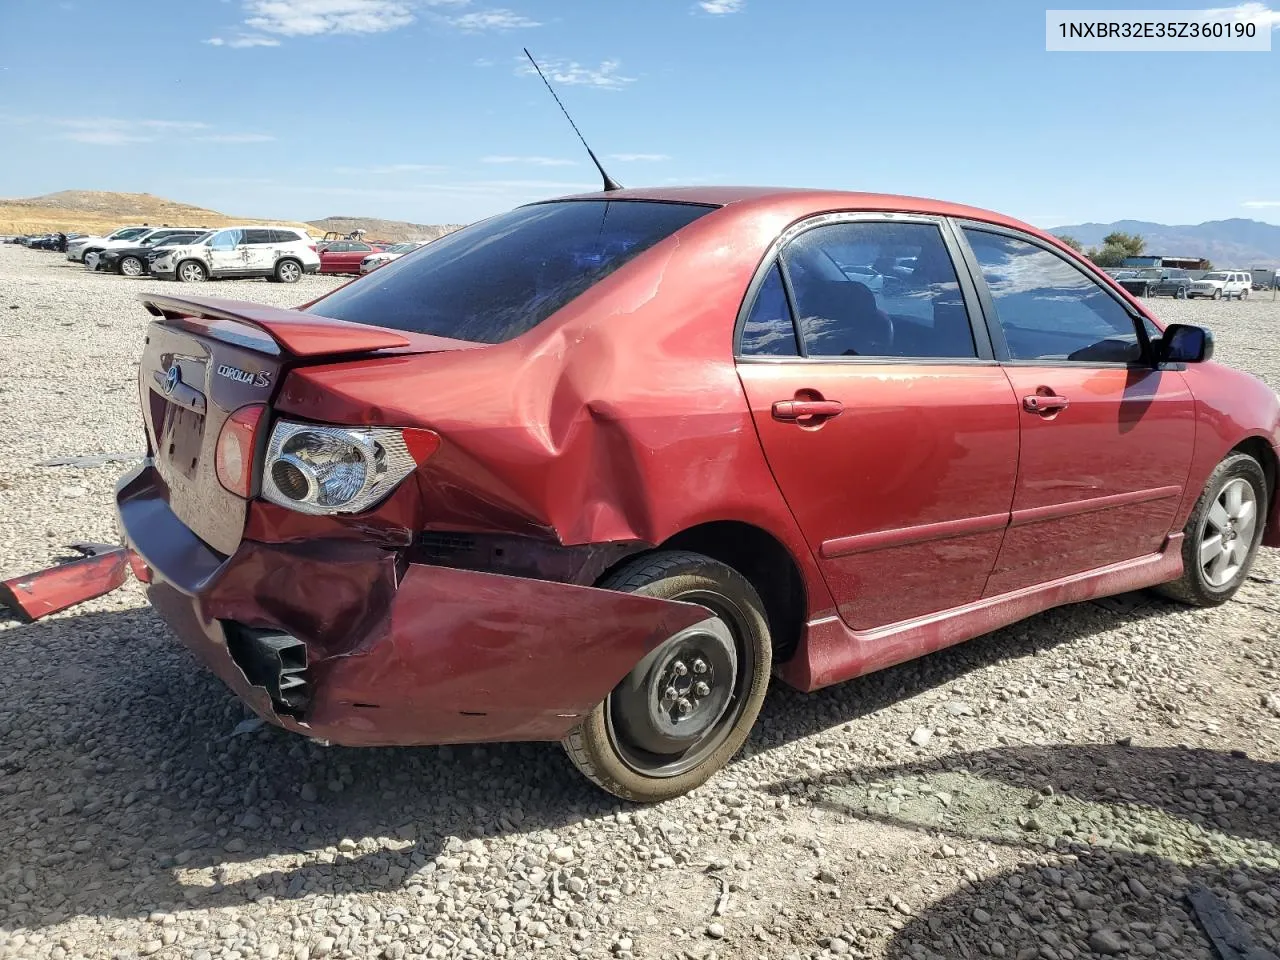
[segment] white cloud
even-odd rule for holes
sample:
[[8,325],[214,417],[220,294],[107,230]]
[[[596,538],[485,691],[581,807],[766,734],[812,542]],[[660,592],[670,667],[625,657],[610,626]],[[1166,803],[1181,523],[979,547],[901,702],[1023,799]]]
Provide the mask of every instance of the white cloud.
[[257,143],[275,141],[275,136],[257,133],[221,133],[194,137],[193,139],[200,142],[227,143],[233,144],[250,143]]
[[334,172],[349,175],[390,175],[408,173],[440,172],[446,170],[446,166],[430,164],[399,163],[393,164],[362,167],[341,166],[334,169]]
[[0,121],[7,122],[42,125],[55,131],[60,139],[99,146],[115,146],[163,141],[174,142],[201,142],[234,144],[270,142],[276,138],[268,134],[241,132],[216,132],[206,122],[157,119],[130,119],[111,117],[12,117],[0,116]]
[[[606,89],[619,89],[628,84],[635,82],[636,78],[624,76],[619,73],[621,62],[615,59],[603,61],[598,67],[587,67],[572,61],[551,60],[540,62],[549,79],[554,83],[562,85],[583,85]],[[516,72],[521,75],[537,76],[536,69],[522,56],[517,58],[518,64]]]
[[667,161],[671,159],[669,155],[657,153],[615,153],[609,155],[610,159],[616,160],[622,162],[656,162]]
[[538,166],[570,166],[577,165],[576,161],[567,159],[536,156],[489,155],[481,158],[481,162],[493,164],[520,164]]
[[492,9],[465,14],[448,19],[449,23],[455,27],[466,32],[480,32],[488,30],[502,31],[515,29],[530,28],[541,26],[540,22],[506,9]]
[[741,11],[745,4],[745,0],[700,0],[695,6],[707,14],[716,15],[724,15],[733,14]]
[[241,35],[227,40],[221,37],[213,37],[201,42],[216,47],[226,46],[235,49],[262,47],[280,47],[281,41],[269,37],[246,35]]
[[1280,207],[1280,200],[1252,200],[1242,203],[1243,207],[1255,209],[1263,209],[1267,208]]
[[154,141],[157,137],[143,136],[128,133],[122,130],[105,129],[91,129],[77,130],[64,134],[62,139],[94,145],[113,146]]
[[177,121],[148,119],[132,120],[104,117],[89,118],[51,118],[45,121],[53,126],[66,129],[61,138],[70,141],[103,146],[113,146],[156,141],[162,134],[189,132],[208,128],[206,123],[195,121]]
[[1263,3],[1259,2],[1245,2],[1232,7],[1214,8],[1203,12],[1217,16],[1228,17],[1233,20],[1238,21],[1254,22],[1264,29],[1280,30],[1280,11],[1272,10]]
[[409,2],[405,0],[245,0],[244,6],[248,15],[244,23],[253,30],[293,37],[329,34],[367,34],[391,31],[411,24],[415,19]]

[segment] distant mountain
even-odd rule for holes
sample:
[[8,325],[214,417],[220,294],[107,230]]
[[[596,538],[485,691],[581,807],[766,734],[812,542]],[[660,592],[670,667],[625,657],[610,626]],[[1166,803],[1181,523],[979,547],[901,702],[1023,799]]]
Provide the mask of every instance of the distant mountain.
[[102,233],[130,224],[175,225],[212,228],[234,224],[267,222],[307,229],[307,225],[297,222],[236,217],[144,193],[140,194],[103,191],[68,190],[36,197],[20,199],[0,199],[0,234],[35,234],[63,231]]
[[391,241],[418,240],[432,240],[458,229],[463,225],[434,225],[356,216],[331,216],[320,220],[307,222],[311,230],[322,235],[328,232],[335,232],[346,235],[357,229],[365,229],[367,239]]
[[1170,225],[1134,220],[1123,220],[1105,224],[1089,223],[1050,228],[1051,233],[1073,237],[1085,246],[1100,246],[1104,236],[1114,231],[1140,235],[1146,240],[1145,253],[1156,255],[1199,257],[1207,258],[1218,268],[1238,268],[1275,267],[1280,265],[1280,226],[1249,219],[1235,218],[1192,225]]

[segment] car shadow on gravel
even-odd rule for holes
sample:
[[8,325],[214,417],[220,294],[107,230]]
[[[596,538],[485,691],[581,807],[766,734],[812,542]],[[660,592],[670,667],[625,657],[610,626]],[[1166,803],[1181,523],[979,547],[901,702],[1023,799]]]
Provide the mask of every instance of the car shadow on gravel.
[[[243,905],[248,900],[403,888],[418,881],[420,898],[432,896],[431,863],[441,854],[468,856],[460,847],[466,840],[518,832],[551,847],[561,827],[624,811],[632,806],[604,795],[579,777],[555,744],[501,744],[465,747],[360,749],[326,748],[268,726],[245,731],[246,708],[175,641],[153,612],[144,607],[118,612],[91,612],[0,632],[0,652],[12,666],[0,679],[0,851],[0,924],[10,928],[47,926],[73,915],[134,916],[157,910]],[[1117,613],[1089,604],[1050,613],[925,659],[808,696],[774,686],[748,750],[757,752],[853,719],[1010,656],[1023,656],[1116,625]],[[1176,608],[1142,598],[1123,616],[1161,616]]]
[[[917,902],[903,911],[910,914],[878,949],[877,955],[915,960],[964,957],[1040,958],[1102,955],[1217,958],[1186,897],[1191,888],[1204,887],[1223,899],[1258,948],[1280,951],[1280,764],[1210,750],[1096,745],[994,748],[905,765],[842,770],[774,783],[774,792],[806,794],[814,804],[838,815],[918,831],[940,861],[955,857],[956,872],[971,867],[959,889],[924,906]],[[998,867],[982,851],[1001,846],[1021,862],[1012,869]]]

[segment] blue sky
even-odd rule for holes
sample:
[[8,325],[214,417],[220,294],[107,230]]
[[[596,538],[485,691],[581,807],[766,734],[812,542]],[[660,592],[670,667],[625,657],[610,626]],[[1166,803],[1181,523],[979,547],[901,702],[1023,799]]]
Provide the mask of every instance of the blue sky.
[[548,67],[562,97],[613,176],[627,186],[676,183],[763,183],[881,191],[939,197],[996,209],[1044,225],[1131,218],[1181,223],[1240,216],[1280,222],[1280,37],[1272,53],[1046,53],[1045,5],[1016,0],[972,3],[844,0],[277,0],[0,0],[0,196],[19,197],[66,189],[144,191],[244,216],[304,219],[351,213],[426,222],[466,222],[535,199],[594,188],[599,180],[551,100],[523,63],[524,44]]

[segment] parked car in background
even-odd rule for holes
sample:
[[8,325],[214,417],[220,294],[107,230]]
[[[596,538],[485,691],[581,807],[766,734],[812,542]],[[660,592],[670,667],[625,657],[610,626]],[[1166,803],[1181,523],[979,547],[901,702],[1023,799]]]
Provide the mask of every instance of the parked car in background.
[[1116,277],[1116,282],[1133,294],[1145,297],[1169,296],[1185,300],[1192,280],[1188,271],[1176,268],[1147,268],[1135,271],[1132,276]]
[[[366,255],[359,263],[358,271],[362,274],[367,273],[399,258],[431,242],[426,240],[416,240],[397,243],[388,246],[383,250]],[[321,254],[322,266],[324,261],[324,252],[322,249]]]
[[81,237],[73,242],[69,242],[66,253],[66,259],[75,262],[83,262],[88,253],[100,251],[107,243],[117,240],[131,240],[137,238],[152,229],[149,225],[133,225],[123,227],[104,237],[93,236]]
[[90,254],[86,259],[86,265],[92,269],[109,271],[132,277],[142,276],[150,273],[150,262],[171,248],[196,243],[211,235],[214,231],[197,229],[177,232],[167,232],[162,235],[147,237],[133,245],[109,248],[99,253]]
[[211,233],[202,240],[163,251],[150,262],[151,273],[159,278],[191,283],[214,279],[247,278],[264,278],[277,282],[294,283],[305,274],[318,272],[320,264],[314,241],[304,232],[295,228],[254,226],[223,228]]
[[1227,299],[1235,298],[1243,300],[1247,297],[1252,286],[1252,276],[1242,271],[1212,271],[1193,282],[1188,295],[1194,298]]
[[324,244],[318,251],[320,262],[319,272],[323,274],[361,274],[361,263],[364,258],[372,253],[379,253],[383,251],[382,247],[359,240],[335,240]]
[[105,242],[100,249],[91,249],[87,251],[84,259],[87,267],[94,269],[95,258],[110,250],[143,244],[155,244],[167,237],[185,235],[189,237],[198,236],[208,232],[209,228],[205,227],[164,227],[151,229],[130,239],[118,239]]
[[[1176,600],[1206,608],[1227,602],[1246,580],[1260,543],[1280,547],[1274,478],[1280,468],[1280,398],[1265,382],[1212,361],[1213,337],[1200,326],[1165,324],[1086,260],[1041,230],[989,211],[915,198],[837,192],[714,187],[618,191],[536,203],[470,225],[296,310],[174,293],[149,295],[150,324],[137,374],[148,456],[116,486],[119,525],[154,606],[180,638],[262,718],[311,738],[354,747],[533,739],[560,741],[585,777],[628,801],[659,801],[693,790],[732,758],[747,738],[773,677],[807,691],[888,667],[1062,604],[1158,585]],[[858,264],[900,263],[900,292],[875,292],[836,265],[852,249]]]

